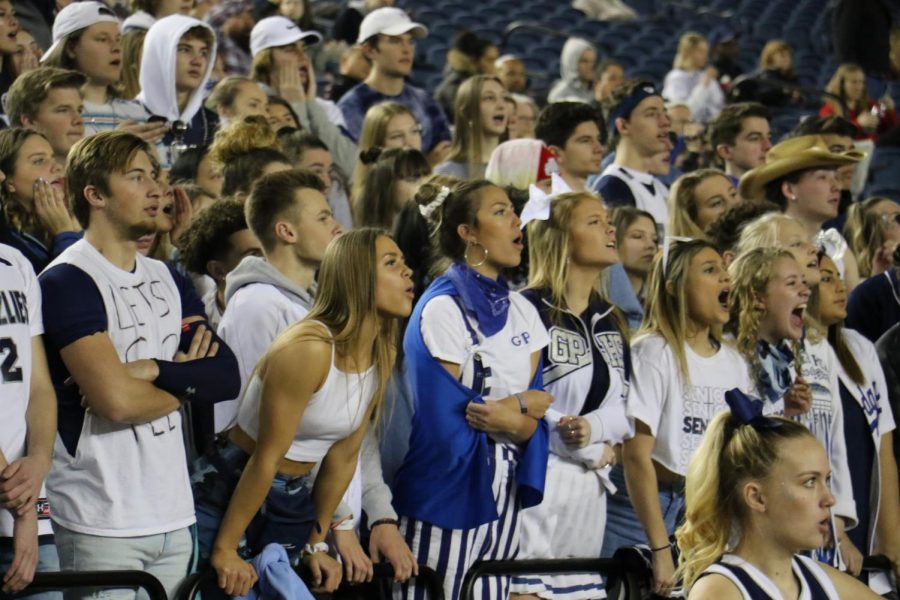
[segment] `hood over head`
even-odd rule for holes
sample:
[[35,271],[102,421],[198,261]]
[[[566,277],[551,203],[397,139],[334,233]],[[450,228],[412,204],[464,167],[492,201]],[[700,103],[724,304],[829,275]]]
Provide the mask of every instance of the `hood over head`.
[[[155,22],[148,32],[144,42],[140,73],[140,82],[141,90],[136,99],[142,102],[151,114],[165,117],[169,122],[180,121],[189,124],[196,113],[200,110],[206,91],[206,87],[215,63],[216,49],[215,34],[209,25],[195,18],[178,14],[173,14]],[[177,49],[182,36],[189,30],[196,27],[201,27],[209,31],[212,41],[207,68],[202,80],[190,98],[183,111],[179,111],[175,84]]]
[[583,53],[587,50],[596,50],[594,46],[589,42],[581,38],[573,37],[567,40],[564,45],[561,52],[560,69],[560,75],[562,80],[566,81],[578,79],[578,63]]

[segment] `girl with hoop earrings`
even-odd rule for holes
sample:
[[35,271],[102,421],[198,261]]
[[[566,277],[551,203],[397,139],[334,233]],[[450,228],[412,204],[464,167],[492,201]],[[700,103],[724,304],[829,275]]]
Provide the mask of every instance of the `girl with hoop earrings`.
[[728,296],[731,284],[721,256],[709,242],[698,240],[680,241],[666,238],[661,256],[655,260],[647,286],[647,303],[644,321],[632,344],[633,382],[627,401],[627,414],[634,422],[634,436],[624,442],[622,454],[624,469],[614,467],[610,478],[619,491],[609,499],[607,527],[603,550],[603,556],[611,556],[619,546],[648,544],[651,551],[655,593],[668,596],[674,586],[675,568],[669,540],[684,504],[684,479],[689,461],[700,444],[704,430],[715,415],[725,408],[724,391],[736,387],[749,391],[751,383],[746,366],[740,355],[722,340],[721,329],[728,319]]
[[[519,550],[520,510],[541,502],[548,457],[548,432],[543,417],[553,398],[541,389],[541,353],[549,338],[537,310],[521,295],[508,289],[502,270],[519,265],[523,248],[520,222],[506,193],[485,179],[459,183],[436,205],[422,206],[431,223],[440,223],[434,231],[441,260],[450,267],[431,284],[416,305],[404,338],[405,363],[414,405],[408,445],[393,484],[394,505],[401,518],[401,529],[419,563],[435,569],[443,579],[446,598],[459,598],[462,581],[470,566],[479,560],[513,559]],[[476,599],[504,600],[509,596],[510,576],[480,578],[476,587]],[[395,586],[395,598],[421,598],[424,591],[413,583]]]

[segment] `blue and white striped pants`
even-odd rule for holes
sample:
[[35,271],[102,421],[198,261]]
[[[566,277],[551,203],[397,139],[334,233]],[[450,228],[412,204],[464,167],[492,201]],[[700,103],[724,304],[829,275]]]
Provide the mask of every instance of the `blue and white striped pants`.
[[[515,473],[519,452],[513,444],[494,443],[493,475],[492,486],[499,516],[498,520],[471,529],[459,530],[443,529],[435,525],[406,517],[400,518],[400,529],[420,565],[424,564],[435,570],[443,578],[445,598],[451,600],[459,597],[464,576],[471,566],[480,560],[514,559],[518,555],[520,526],[515,479]],[[481,600],[507,600],[509,593],[510,577],[485,577],[477,581],[475,589],[475,598]],[[394,600],[426,600],[426,587],[415,585],[415,579],[409,583],[394,585]],[[468,498],[459,498],[458,502],[466,502]]]

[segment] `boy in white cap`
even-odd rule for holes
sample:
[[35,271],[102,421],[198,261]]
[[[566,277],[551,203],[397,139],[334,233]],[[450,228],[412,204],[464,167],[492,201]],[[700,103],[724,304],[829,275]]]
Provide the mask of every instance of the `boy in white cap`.
[[[260,20],[253,28],[250,38],[250,46],[253,62],[251,76],[259,82],[268,94],[276,95],[289,102],[299,118],[304,129],[317,129],[315,125],[323,115],[333,124],[343,128],[345,123],[342,113],[333,102],[316,97],[316,84],[311,61],[306,53],[306,48],[323,40],[321,34],[315,31],[304,31],[294,22],[284,16],[273,16]],[[323,139],[329,136],[316,132]],[[306,104],[316,104],[317,109]]]
[[81,88],[84,107],[84,135],[89,136],[100,131],[122,127],[152,143],[156,143],[166,134],[166,123],[147,122],[149,115],[138,101],[122,98],[118,88],[122,73],[122,50],[119,18],[102,2],[88,0],[71,4],[59,11],[53,23],[53,43],[41,57],[41,65],[77,71],[86,78]]
[[415,46],[414,39],[426,37],[428,30],[422,25],[412,21],[402,9],[391,7],[383,7],[368,13],[361,23],[358,41],[363,47],[365,55],[372,63],[372,70],[366,80],[348,91],[338,103],[346,121],[348,133],[354,140],[358,140],[366,112],[373,105],[388,100],[400,103],[408,108],[423,127],[422,147],[432,165],[442,162],[449,149],[451,136],[446,116],[440,106],[428,92],[407,83],[405,79],[412,71]]
[[[252,77],[260,83],[268,94],[278,96],[289,103],[297,117],[301,128],[311,133],[325,143],[337,166],[345,177],[352,173],[356,163],[358,151],[356,145],[342,133],[346,125],[342,112],[334,102],[316,96],[316,81],[311,62],[305,51],[306,47],[321,41],[322,37],[317,31],[304,31],[294,22],[284,16],[273,16],[260,20],[251,31],[250,46],[253,57]],[[329,193],[329,203],[335,202],[336,212],[340,212],[339,205],[346,204],[346,199],[333,198]]]

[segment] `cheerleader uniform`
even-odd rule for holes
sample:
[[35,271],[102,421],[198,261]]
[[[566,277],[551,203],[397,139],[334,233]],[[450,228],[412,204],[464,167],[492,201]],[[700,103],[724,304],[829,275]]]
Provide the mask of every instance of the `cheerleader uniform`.
[[[776,585],[758,569],[743,559],[733,554],[724,554],[720,560],[709,567],[699,576],[701,577],[714,573],[724,576],[738,588],[745,600],[786,600]],[[840,596],[829,576],[817,562],[807,557],[798,555],[792,559],[792,570],[800,586],[799,600],[840,600]]]
[[[542,503],[522,512],[521,559],[598,557],[602,548],[606,519],[606,492],[615,490],[608,478],[610,467],[599,469],[597,465],[606,444],[612,446],[620,443],[633,432],[624,410],[631,372],[630,353],[615,319],[612,305],[598,297],[591,298],[588,307],[580,316],[554,307],[549,289],[527,290],[524,294],[537,308],[550,335],[550,343],[545,349],[543,374],[545,389],[554,396],[554,403],[545,417],[550,430],[550,454],[545,495]],[[520,576],[513,580],[512,592],[522,594],[535,594],[542,598],[573,600],[606,597],[606,592],[600,573],[576,573],[572,574]],[[563,442],[558,427],[560,417],[579,414],[591,424],[591,439],[583,449],[571,448]]]

